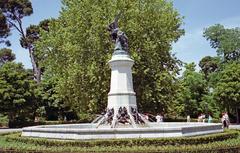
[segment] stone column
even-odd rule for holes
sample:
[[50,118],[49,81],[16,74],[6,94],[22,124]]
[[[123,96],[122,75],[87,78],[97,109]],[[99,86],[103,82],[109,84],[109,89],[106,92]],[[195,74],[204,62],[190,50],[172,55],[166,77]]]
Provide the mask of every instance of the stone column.
[[108,94],[108,109],[110,109],[114,108],[115,111],[119,109],[121,107],[126,107],[128,111],[132,109],[129,108],[137,108],[136,102],[136,98],[135,93],[133,89],[132,76],[132,71],[131,69],[134,63],[134,62],[130,57],[127,52],[123,51],[115,51],[113,55],[111,60],[107,63],[110,65],[111,71],[111,80],[110,91]]
[[121,50],[116,50],[113,54],[112,59],[107,63],[110,65],[111,71],[111,80],[110,91],[108,94],[108,104],[107,108],[109,109],[113,109],[114,110],[114,114],[113,119],[111,126],[115,127],[118,122],[118,116],[120,115],[118,112],[120,108],[124,109],[125,107],[127,110],[127,112],[130,118],[130,124],[134,127],[136,127],[135,120],[134,122],[134,118],[132,115],[132,109],[136,109],[137,110],[136,98],[135,93],[133,89],[132,75],[132,71],[131,69],[134,63],[134,62],[126,51],[119,49]]

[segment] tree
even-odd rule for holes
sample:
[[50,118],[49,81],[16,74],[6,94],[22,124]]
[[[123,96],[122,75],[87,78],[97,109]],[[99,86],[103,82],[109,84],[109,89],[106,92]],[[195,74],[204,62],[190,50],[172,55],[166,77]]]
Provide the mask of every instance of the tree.
[[65,119],[70,120],[77,119],[77,115],[75,113],[67,104],[63,102],[63,98],[61,95],[57,94],[55,90],[56,82],[55,78],[51,77],[52,78],[46,78],[46,75],[44,79],[41,83],[39,87],[40,91],[40,95],[41,104],[39,108],[41,111],[41,109],[45,110],[45,114],[41,116],[41,114],[38,114],[39,116],[44,117],[48,120],[56,120],[61,119],[61,120]]
[[0,9],[0,43],[4,43],[8,46],[10,46],[10,42],[7,40],[6,39],[10,34],[10,28],[8,24],[7,23],[6,17],[4,15]]
[[240,27],[228,29],[223,26],[224,25],[217,24],[215,25],[210,27],[204,30],[204,37],[206,37],[206,39],[210,41],[210,43],[211,47],[217,49],[217,52],[219,56],[222,56],[223,60],[226,62],[234,60],[235,61],[240,61]]
[[31,75],[24,69],[22,64],[17,64],[13,62],[6,62],[0,69],[0,112],[8,116],[9,120],[9,126],[12,127],[17,122],[23,124],[25,120],[26,121],[29,121],[34,119],[34,115],[36,108],[35,100],[34,95],[33,88],[34,90],[34,83],[32,82]]
[[235,113],[235,107],[239,105],[239,80],[238,78],[240,74],[239,70],[240,54],[240,28],[238,27],[229,29],[219,24],[215,25],[205,29],[204,36],[208,40],[210,41],[210,45],[217,50],[219,60],[218,71],[209,74],[209,78],[208,82],[209,86],[213,88],[213,92],[212,96],[213,100],[217,102],[217,103],[221,109],[229,111],[229,113]]
[[[25,37],[23,34],[22,37],[20,39],[20,43],[22,47],[26,49],[30,49],[33,54],[34,59],[36,67],[35,77],[38,83],[40,83],[41,79],[42,71],[43,68],[39,65],[39,61],[43,59],[40,59],[45,57],[39,57],[36,51],[35,50],[35,45],[34,45],[40,38],[40,31],[41,29],[45,31],[49,31],[48,25],[50,20],[48,19],[46,19],[42,21],[37,25],[30,25],[30,26],[26,28],[26,32]],[[53,20],[52,18],[51,20]]]
[[10,62],[14,60],[15,60],[15,55],[16,54],[12,53],[12,50],[7,48],[3,48],[1,49],[0,50],[0,66],[6,63],[6,62]]
[[222,63],[221,58],[217,56],[218,57],[205,56],[207,57],[202,58],[200,62],[199,63],[201,70],[200,72],[203,73],[206,81],[206,87],[208,90],[206,94],[202,97],[202,101],[201,105],[202,108],[205,107],[207,108],[207,111],[211,113],[211,115],[218,118],[220,114],[221,107],[219,105],[216,101],[212,93],[216,85],[219,81],[219,72],[221,71],[222,67]]
[[215,72],[219,69],[220,65],[220,58],[218,57],[205,56],[205,57],[201,59],[199,63],[199,67],[200,67],[202,72],[204,73],[206,81],[207,79],[208,81],[209,75],[209,74]]
[[3,39],[2,42],[10,42],[8,41],[3,40],[6,39],[9,34],[11,29],[16,29],[19,33],[21,37],[21,43],[22,45],[24,41],[24,48],[28,49],[31,61],[33,68],[34,76],[37,83],[40,83],[41,75],[40,69],[38,68],[35,57],[34,56],[34,52],[30,41],[29,43],[25,32],[23,28],[23,26],[22,19],[27,16],[30,16],[33,12],[33,10],[31,2],[28,0],[3,0],[1,1],[0,2],[0,6],[1,12],[0,18],[2,15],[1,21],[0,19],[1,24],[0,25],[3,25],[4,29],[2,33],[1,38]]
[[125,32],[129,39],[130,52],[135,61],[133,69],[134,87],[137,94],[137,99],[139,107],[142,111],[148,110],[153,112],[167,111],[168,107],[176,93],[175,77],[177,72],[179,71],[178,66],[179,62],[170,52],[172,42],[177,41],[179,37],[184,33],[180,27],[182,20],[177,11],[173,8],[172,3],[164,0],[143,1],[139,0],[135,1],[123,0],[118,1],[106,0],[99,1],[91,0],[85,1],[71,0],[72,1],[63,0],[64,6],[60,16],[56,21],[50,22],[49,32],[41,32],[41,41],[37,41],[37,51],[46,59],[40,63],[46,68],[45,74],[50,74],[58,80],[56,87],[56,92],[64,97],[64,101],[70,104],[76,111],[84,113],[94,113],[103,111],[106,108],[107,96],[109,90],[110,70],[106,63],[110,58],[114,48],[106,28],[113,20],[116,15],[121,11],[120,24],[121,30]]
[[186,70],[184,72],[182,78],[180,78],[181,88],[179,88],[177,99],[178,105],[182,107],[182,112],[179,112],[184,116],[189,115],[196,118],[199,112],[203,112],[207,113],[207,103],[203,101],[203,97],[207,94],[207,85],[206,81],[201,73],[195,72],[195,66],[197,66],[193,63],[191,63],[185,65]]
[[236,62],[232,62],[234,63],[226,64],[223,70],[219,73],[220,77],[220,78],[214,90],[214,97],[217,101],[222,107],[222,108],[226,108],[228,112],[235,112],[236,106],[240,106],[240,83],[240,64]]

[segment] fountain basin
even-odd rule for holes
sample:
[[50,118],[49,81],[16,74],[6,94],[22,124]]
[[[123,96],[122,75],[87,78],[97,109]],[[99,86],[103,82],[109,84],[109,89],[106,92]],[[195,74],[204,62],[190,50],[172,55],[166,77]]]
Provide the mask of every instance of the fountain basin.
[[56,139],[78,139],[82,140],[93,139],[104,139],[127,138],[152,138],[171,137],[192,136],[209,134],[214,133],[223,132],[222,124],[218,123],[198,123],[190,122],[192,123],[178,122],[164,122],[160,123],[149,123],[149,127],[140,126],[136,128],[129,126],[124,125],[116,128],[110,128],[110,126],[101,126],[96,129],[96,124],[76,124],[54,125],[46,125],[29,127],[23,128],[22,132],[22,136],[31,137],[49,138]]

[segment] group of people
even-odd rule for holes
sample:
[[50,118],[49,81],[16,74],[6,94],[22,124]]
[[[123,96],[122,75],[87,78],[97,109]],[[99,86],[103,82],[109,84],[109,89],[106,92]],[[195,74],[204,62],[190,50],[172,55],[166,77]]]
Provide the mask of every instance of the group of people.
[[[159,123],[159,122],[163,122],[163,118],[164,118],[162,114],[160,113],[159,112],[156,116],[149,114],[144,114],[144,118],[149,121],[154,122],[155,121]],[[150,115],[150,119],[149,117]]]
[[[229,117],[227,112],[223,112],[221,117],[221,121],[223,126],[223,128],[228,128],[230,123]],[[209,124],[210,123],[211,123],[213,118],[212,117],[210,114],[207,116],[204,114],[200,114],[198,117],[198,122],[205,122],[207,118]],[[190,117],[188,114],[187,119],[187,121],[190,122]]]
[[198,116],[198,122],[206,122],[206,119],[208,123],[211,123],[213,118],[212,119],[212,115],[210,114],[206,115],[202,113]]

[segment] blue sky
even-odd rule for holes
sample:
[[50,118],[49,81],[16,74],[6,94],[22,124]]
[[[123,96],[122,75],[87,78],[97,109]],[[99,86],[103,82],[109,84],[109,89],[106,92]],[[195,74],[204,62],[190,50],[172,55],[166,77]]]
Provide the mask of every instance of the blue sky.
[[178,58],[185,62],[194,62],[197,64],[203,57],[208,55],[212,56],[216,55],[216,51],[210,47],[209,42],[203,37],[202,37],[204,29],[212,25],[219,23],[223,25],[228,28],[239,27],[240,25],[240,9],[239,11],[240,4],[240,0],[174,0],[174,6],[184,18],[184,23],[183,27],[185,30],[185,35],[180,38],[178,42],[173,45],[173,52],[177,53]]
[[[211,48],[208,42],[202,37],[203,29],[212,25],[219,23],[229,28],[240,26],[240,0],[173,0],[174,6],[184,18],[184,25],[182,26],[185,30],[185,35],[181,37],[177,43],[173,44],[172,52],[176,53],[176,56],[180,59],[185,62],[194,62],[198,64],[201,58],[208,55],[212,56],[216,55],[215,50]],[[34,9],[34,13],[30,17],[26,17],[23,22],[25,27],[27,27],[31,24],[38,24],[42,20],[48,18],[54,17],[58,17],[61,9],[61,0],[31,0]],[[26,68],[31,68],[30,58],[27,51],[21,48],[19,44],[19,38],[17,33],[15,31],[10,38],[12,44],[12,48],[16,55],[16,61],[24,64]]]
[[[55,18],[59,16],[59,12],[61,9],[61,0],[31,0],[32,4],[33,10],[34,11],[32,15],[23,19],[24,28],[28,27],[31,24],[36,25],[41,21],[45,19],[51,18]],[[31,64],[29,55],[27,50],[21,48],[19,41],[19,34],[15,31],[13,31],[11,36],[10,39],[12,46],[10,47],[16,55],[16,61],[24,64],[25,68],[32,68],[32,64]],[[0,45],[0,49],[1,48],[5,46]]]

